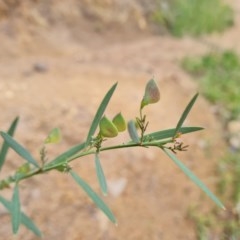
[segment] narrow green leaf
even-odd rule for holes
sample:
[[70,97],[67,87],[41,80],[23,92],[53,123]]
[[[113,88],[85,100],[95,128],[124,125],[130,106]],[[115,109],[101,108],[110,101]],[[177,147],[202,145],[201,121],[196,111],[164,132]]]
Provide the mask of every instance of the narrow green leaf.
[[71,148],[65,152],[58,156],[50,162],[44,166],[44,170],[45,170],[51,167],[52,168],[54,166],[58,166],[62,164],[67,162],[67,160],[79,152],[83,149],[85,148],[85,143],[81,143],[81,144],[76,145]]
[[[21,223],[24,225],[30,230],[37,236],[41,237],[41,235],[42,235],[40,231],[30,218],[23,213],[21,211]],[[0,201],[7,210],[11,213],[12,206],[11,202],[7,200],[1,196],[0,197]]]
[[181,116],[177,124],[174,135],[175,136],[179,131],[182,126],[182,125],[189,113],[196,100],[198,96],[198,93],[194,95],[194,96],[188,104]]
[[98,109],[91,125],[90,129],[88,133],[87,139],[85,144],[88,146],[95,132],[102,117],[109,102],[114,92],[117,85],[117,83],[115,83],[110,89],[105,96],[102,101]]
[[100,187],[104,195],[107,195],[107,185],[106,180],[101,164],[98,154],[96,152],[95,157],[95,166],[98,179]]
[[[0,151],[0,171],[5,161],[7,153],[9,148],[8,144],[4,141],[2,145],[2,147]],[[16,117],[13,122],[12,122],[10,127],[7,132],[10,136],[13,136],[19,120],[19,117]]]
[[12,225],[13,232],[15,235],[18,231],[20,225],[21,219],[20,202],[19,195],[19,191],[18,184],[16,184],[14,188],[13,194],[12,201],[11,215]]
[[130,120],[128,123],[128,131],[130,136],[133,141],[133,142],[137,143],[141,142],[140,141],[137,131],[135,124],[133,120]]
[[4,207],[8,210],[9,214],[10,212],[11,214],[12,206],[11,202],[7,200],[1,196],[0,197],[0,201]]
[[[156,132],[151,133],[144,136],[144,139],[154,138],[152,139],[156,140],[163,140],[161,139],[171,138],[175,136],[175,128],[171,129],[169,129]],[[185,134],[197,131],[203,130],[205,128],[199,127],[182,127],[177,131],[180,132],[183,134]]]
[[37,236],[41,237],[42,236],[41,232],[31,219],[26,215],[23,213],[21,213],[21,223],[24,225],[30,230]]
[[207,187],[194,173],[190,171],[190,169],[185,166],[171,151],[167,149],[163,149],[163,150],[177,166],[193,181],[206,195],[212,199],[215,204],[221,208],[225,209],[224,205],[221,202]]
[[1,132],[0,133],[1,135],[10,147],[17,153],[27,161],[32,164],[36,167],[38,168],[39,167],[37,162],[36,161],[27,150],[16,141],[9,135],[7,133]]
[[102,210],[109,219],[111,221],[116,224],[117,222],[115,217],[112,212],[104,202],[93,190],[89,185],[74,172],[71,169],[70,173],[73,178],[79,185],[88,195],[99,208],[100,209]]
[[11,202],[7,200],[1,196],[0,197],[0,201],[5,208],[9,211],[10,214],[11,212]]

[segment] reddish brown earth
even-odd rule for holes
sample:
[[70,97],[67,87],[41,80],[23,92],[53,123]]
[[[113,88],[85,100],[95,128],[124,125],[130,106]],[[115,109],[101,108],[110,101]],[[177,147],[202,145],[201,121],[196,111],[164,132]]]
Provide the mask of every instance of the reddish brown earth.
[[[187,103],[198,90],[198,86],[179,66],[179,59],[189,54],[197,54],[209,51],[209,47],[200,41],[189,38],[175,39],[170,36],[158,36],[137,31],[127,35],[122,34],[113,28],[108,32],[88,31],[85,25],[84,36],[76,38],[69,36],[67,30],[63,28],[43,30],[35,35],[20,31],[21,35],[10,37],[2,33],[2,44],[0,52],[0,122],[1,130],[6,130],[14,117],[20,115],[20,121],[15,138],[33,153],[34,157],[39,158],[39,150],[47,134],[52,128],[57,127],[61,129],[63,137],[62,143],[48,147],[49,160],[73,145],[84,141],[98,105],[109,88],[117,81],[119,85],[105,113],[112,118],[120,110],[128,120],[134,118],[138,113],[139,104],[143,95],[146,82],[154,75],[160,88],[162,101],[145,109],[150,123],[148,131],[154,131],[174,127]],[[102,239],[107,240],[138,239],[149,240],[196,239],[194,227],[186,215],[189,207],[201,204],[203,213],[214,204],[201,192],[160,150],[135,148],[101,153],[100,157],[110,186],[118,189],[120,184],[126,184],[118,195],[111,189],[109,196],[104,198],[118,219],[118,227],[110,223],[85,194],[73,181],[69,175],[56,172],[52,172],[43,176],[38,176],[21,183],[21,201],[23,210],[29,215],[44,233],[43,240],[63,239],[80,240]],[[185,125],[206,127],[204,131],[187,135],[183,137],[185,143],[190,145],[189,150],[177,156],[214,191],[214,185],[216,178],[214,173],[215,165],[225,148],[222,138],[220,122],[214,114],[213,108],[200,96]],[[75,161],[70,165],[99,193],[92,155]],[[12,238],[10,218],[1,206],[0,211],[1,224],[0,229],[0,239],[20,239],[29,240],[38,239],[22,226],[18,236]],[[219,36],[212,36],[206,41],[217,42],[220,46],[236,47],[236,38],[240,39],[238,20],[237,25],[225,33],[219,43]],[[1,174],[1,178],[12,173],[24,161],[11,151]],[[128,134],[123,134],[113,143],[121,143],[128,140]],[[0,193],[9,199],[11,196],[11,191],[5,190]],[[36,65],[41,65],[45,71],[36,71]]]

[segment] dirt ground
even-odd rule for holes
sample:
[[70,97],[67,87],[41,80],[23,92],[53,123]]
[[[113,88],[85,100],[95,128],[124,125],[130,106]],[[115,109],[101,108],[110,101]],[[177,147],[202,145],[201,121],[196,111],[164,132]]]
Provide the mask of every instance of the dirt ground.
[[[39,159],[39,150],[48,132],[56,126],[62,130],[63,139],[61,143],[48,148],[49,159],[85,139],[96,110],[107,90],[117,81],[119,85],[105,113],[110,117],[121,111],[128,120],[137,116],[139,104],[143,95],[146,82],[154,76],[160,88],[161,102],[146,108],[146,113],[150,123],[148,132],[174,127],[187,103],[198,90],[197,84],[186,74],[182,71],[178,63],[183,56],[202,53],[209,50],[209,46],[200,41],[189,38],[175,39],[167,35],[155,35],[144,32],[119,32],[113,28],[109,32],[88,31],[85,25],[84,34],[75,38],[64,28],[43,30],[34,35],[23,34],[14,38],[1,32],[2,44],[0,48],[0,106],[1,110],[0,121],[1,130],[6,130],[15,116],[21,116],[16,135],[17,139]],[[103,197],[118,219],[118,227],[111,224],[67,174],[54,172],[22,182],[21,187],[21,200],[23,209],[34,221],[42,231],[44,240],[66,239],[77,240],[120,240],[124,239],[133,240],[167,240],[178,239],[191,240],[196,239],[194,226],[187,217],[188,207],[200,204],[203,212],[214,205],[161,151],[154,149],[124,149],[110,152],[101,153],[100,157],[108,180],[110,191],[109,196]],[[205,127],[204,131],[187,135],[183,137],[185,143],[190,145],[189,151],[178,154],[179,158],[203,180],[213,191],[216,180],[214,168],[225,147],[222,137],[220,122],[214,114],[214,109],[201,95],[184,125]],[[99,193],[94,166],[93,155],[75,161],[70,165]],[[11,233],[10,217],[1,206],[0,211],[1,224],[0,229],[0,239],[18,239],[31,240],[38,238],[21,226],[19,236],[12,237]],[[219,35],[210,36],[207,40],[223,47],[234,47],[238,49],[240,27],[237,15],[235,26],[229,30],[219,39]],[[1,178],[10,174],[24,161],[11,151],[6,165],[1,173]],[[128,140],[127,134],[123,134],[113,142],[123,142]],[[11,191],[5,189],[2,193],[6,198],[11,198]],[[234,1],[235,7],[237,14],[240,10],[239,3]]]

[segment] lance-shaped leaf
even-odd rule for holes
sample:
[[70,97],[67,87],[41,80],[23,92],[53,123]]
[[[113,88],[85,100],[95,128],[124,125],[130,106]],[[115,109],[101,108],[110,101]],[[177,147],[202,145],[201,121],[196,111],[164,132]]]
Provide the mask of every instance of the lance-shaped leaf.
[[50,133],[48,135],[44,142],[45,144],[52,143],[59,143],[61,140],[61,133],[59,128],[55,128],[53,129],[52,129]]
[[[22,211],[21,214],[21,218],[20,216],[21,222],[21,224],[25,225],[28,229],[32,231],[35,235],[41,237],[41,232],[38,228],[28,216],[26,216]],[[11,202],[7,200],[1,196],[0,197],[0,201],[7,210],[11,213],[12,207],[12,206]]]
[[182,126],[185,120],[193,106],[198,96],[198,93],[194,95],[194,96],[188,104],[181,116],[177,124],[174,135],[176,135],[179,131],[179,130]]
[[88,195],[100,210],[101,209],[109,219],[111,221],[116,224],[117,224],[116,218],[115,217],[112,212],[104,202],[93,190],[84,180],[73,171],[71,169],[70,173],[73,178],[79,185]]
[[30,230],[37,236],[41,237],[42,235],[41,231],[39,229],[29,217],[23,213],[21,213],[21,223],[24,225]]
[[[9,148],[9,145],[4,141],[2,145],[2,147],[0,151],[0,171],[5,161],[6,156]],[[13,136],[19,120],[19,117],[16,117],[12,123],[10,127],[7,132],[10,136]]]
[[[143,141],[146,139],[152,138],[154,140],[160,140],[168,138],[172,138],[176,135],[175,134],[176,129],[174,127],[173,129],[169,129],[155,132],[148,134],[144,136],[144,140]],[[181,127],[178,132],[182,132],[180,133],[185,134],[197,131],[203,130],[205,128],[199,127]]]
[[107,195],[107,184],[106,180],[101,164],[98,154],[96,152],[95,157],[95,166],[98,179],[99,183],[101,189],[103,194],[106,195]]
[[204,193],[212,199],[215,204],[221,208],[225,209],[224,205],[221,202],[207,187],[198,177],[177,158],[171,151],[167,149],[163,149],[163,150],[177,166],[193,181]]
[[114,92],[117,85],[117,83],[112,86],[103,99],[98,109],[91,125],[90,129],[88,133],[87,139],[85,144],[88,146],[95,132],[102,117],[109,102]]
[[1,135],[8,145],[17,153],[23,158],[27,161],[32,164],[36,167],[38,168],[39,167],[37,162],[36,161],[27,150],[16,141],[9,135],[7,133],[1,132],[0,133]]
[[130,136],[133,141],[133,142],[137,143],[141,142],[140,141],[137,131],[135,124],[136,123],[132,120],[131,119],[128,123],[128,131]]
[[85,148],[85,142],[74,146],[60,155],[58,156],[50,162],[49,163],[45,165],[43,169],[46,170],[55,166],[57,167],[58,166],[62,164],[67,162],[68,159],[72,157]]
[[20,203],[19,194],[18,184],[16,184],[14,188],[12,200],[11,214],[12,226],[13,232],[15,235],[18,231],[20,225],[21,219]]

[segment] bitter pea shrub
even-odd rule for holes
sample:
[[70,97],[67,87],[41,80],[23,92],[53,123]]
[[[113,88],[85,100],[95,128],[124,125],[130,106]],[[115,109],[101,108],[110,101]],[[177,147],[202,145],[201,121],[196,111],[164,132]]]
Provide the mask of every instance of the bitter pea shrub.
[[[108,151],[122,148],[137,147],[147,147],[145,148],[155,147],[163,151],[194,183],[214,201],[217,206],[224,208],[223,204],[219,200],[194,173],[193,173],[176,157],[176,152],[181,151],[186,151],[188,147],[181,139],[181,134],[186,134],[204,129],[200,127],[182,127],[183,123],[191,110],[199,94],[195,94],[186,107],[177,123],[175,128],[152,132],[146,134],[149,121],[143,111],[150,104],[157,103],[160,99],[160,93],[157,85],[154,79],[151,79],[146,85],[144,94],[142,100],[139,105],[139,115],[133,120],[126,122],[122,113],[120,112],[111,120],[105,115],[105,111],[117,86],[117,83],[113,85],[104,97],[96,113],[88,132],[85,142],[76,145],[51,160],[47,160],[47,144],[60,142],[61,134],[59,128],[53,128],[44,141],[40,152],[38,161],[34,158],[28,150],[13,138],[19,120],[18,116],[13,122],[7,132],[0,131],[0,135],[4,139],[0,153],[0,171],[6,162],[6,156],[10,147],[13,150],[25,160],[24,164],[16,170],[14,174],[0,181],[0,190],[8,188],[12,193],[12,197],[9,201],[0,195],[0,202],[7,210],[10,214],[13,234],[17,234],[19,229],[20,225],[24,225],[36,235],[40,237],[42,235],[40,230],[29,217],[22,212],[20,198],[20,190],[21,182],[30,178],[47,173],[53,170],[57,170],[61,173],[68,173],[93,201],[96,205],[108,218],[112,223],[117,224],[117,219],[103,200],[79,174],[71,167],[71,162],[87,155],[94,155],[96,171],[101,191],[103,195],[107,195],[108,191],[107,183],[101,163],[99,154],[103,151]],[[126,131],[127,129],[129,133],[130,139],[125,142],[118,145],[107,146],[105,139],[112,138],[116,138],[120,132]],[[10,188],[11,184],[14,187]]]

